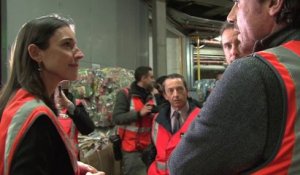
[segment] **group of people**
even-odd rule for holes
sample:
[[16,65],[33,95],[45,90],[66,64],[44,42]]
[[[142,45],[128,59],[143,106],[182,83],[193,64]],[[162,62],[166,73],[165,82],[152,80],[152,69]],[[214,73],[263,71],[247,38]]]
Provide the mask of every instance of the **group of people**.
[[152,68],[147,66],[140,66],[135,71],[135,80],[130,86],[119,91],[117,95],[113,113],[113,121],[118,127],[118,133],[123,141],[121,146],[123,159],[122,159],[124,175],[136,175],[147,174],[164,174],[168,173],[167,165],[167,161],[172,151],[180,140],[180,138],[186,131],[189,125],[198,114],[200,110],[199,103],[188,96],[188,88],[183,76],[179,74],[172,74],[159,77],[156,82],[157,84],[154,90],[154,78]]
[[286,174],[299,174],[300,170],[299,158],[299,121],[300,117],[299,108],[300,54],[300,18],[299,14],[300,0],[234,0],[234,4],[227,18],[228,22],[234,23],[234,30],[238,32],[241,52],[250,54],[234,61],[230,64],[203,106],[199,115],[194,121],[171,155],[168,164],[171,175],[196,174],[257,174],[261,175]]
[[[230,29],[224,29],[222,33],[222,43],[226,59],[229,65],[204,105],[201,109],[188,97],[188,90],[184,78],[178,74],[166,75],[161,87],[162,96],[168,101],[159,106],[152,91],[154,80],[152,69],[146,66],[138,67],[135,72],[135,81],[127,88],[119,91],[113,113],[113,120],[119,127],[118,132],[122,140],[122,147],[124,174],[163,174],[181,175],[192,174],[296,174],[300,172],[299,147],[300,71],[300,30],[300,0],[234,0],[234,4],[226,20],[233,25]],[[7,83],[2,87],[0,98],[0,173],[5,175],[14,174],[105,174],[85,164],[78,162],[74,146],[67,137],[57,119],[58,112],[54,102],[55,89],[62,80],[76,80],[79,62],[84,56],[78,47],[73,27],[66,19],[56,16],[45,16],[30,21],[22,27],[17,37],[11,57],[10,74]],[[229,39],[224,36],[229,33],[240,41]],[[74,107],[69,107],[70,116],[74,111]],[[229,54],[236,55],[230,58]],[[144,157],[151,160],[145,161]]]
[[[149,151],[153,162],[142,165],[141,158],[147,148],[130,151],[123,149],[124,154],[136,154],[135,161],[131,161],[131,165],[125,161],[125,174],[146,174],[147,170],[149,175],[162,174],[247,174],[298,174],[300,170],[298,157],[300,153],[297,148],[299,131],[299,93],[300,83],[298,78],[300,67],[300,24],[300,18],[296,11],[300,9],[300,2],[296,0],[237,0],[228,15],[228,21],[221,30],[222,44],[228,67],[220,80],[201,109],[187,101],[181,101],[187,97],[187,90],[182,76],[175,74],[168,75],[163,84],[163,95],[169,102],[155,114],[151,114],[151,109],[144,98],[139,100],[143,105],[138,109],[123,108],[123,114],[135,113],[135,120],[119,123],[124,130],[129,126],[136,126],[132,133],[135,137],[124,137],[122,148],[132,144],[136,144],[136,140],[140,138],[140,131],[148,132],[146,144],[153,145],[154,151]],[[142,121],[144,116],[138,114],[147,109],[148,113],[145,117],[153,117],[151,132],[151,144],[149,127],[145,130]],[[142,171],[133,171],[137,162],[142,166],[149,165]],[[140,96],[132,96],[134,100]]]
[[[191,123],[199,113],[202,106],[197,100],[189,97],[187,84],[183,76],[175,73],[161,76],[155,81],[152,68],[147,66],[141,66],[136,69],[134,74],[135,80],[129,87],[120,90],[117,94],[113,114],[113,121],[118,127],[118,133],[122,141],[121,143],[123,170],[124,175],[141,175],[148,174],[150,175],[169,174],[168,161],[172,152],[180,141],[182,137],[188,129]],[[241,56],[241,52],[239,48],[238,32],[234,30],[233,24],[229,23],[225,23],[220,32],[222,39],[222,44],[227,64],[230,64]]]

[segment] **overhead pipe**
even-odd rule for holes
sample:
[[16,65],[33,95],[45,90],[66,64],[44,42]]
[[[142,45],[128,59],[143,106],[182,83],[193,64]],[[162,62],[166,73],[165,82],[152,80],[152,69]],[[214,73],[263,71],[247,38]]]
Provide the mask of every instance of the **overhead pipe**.
[[218,27],[222,26],[223,22],[221,21],[213,20],[205,18],[197,17],[186,14],[174,9],[168,8],[168,13],[170,13],[172,15],[177,16],[177,20],[178,18],[178,17],[186,21],[186,25],[187,24],[190,22],[192,22],[204,24],[208,24],[210,26],[214,27]]
[[[201,70],[204,71],[224,71],[226,69],[226,65],[201,65]],[[193,69],[196,70],[198,69],[195,65]]]
[[208,45],[212,46],[216,46],[221,47],[221,42],[214,40],[210,40],[204,39],[200,41],[200,44]]
[[210,65],[212,64],[217,65],[224,65],[225,63],[225,61],[218,61],[212,60],[208,60],[202,61],[201,59],[200,63],[201,65],[205,64]]
[[201,69],[200,64],[200,38],[198,34],[197,41],[197,65],[198,69],[197,74],[197,80],[200,81],[201,77],[201,72],[200,67]]
[[[217,47],[219,48],[222,47],[221,43],[218,41],[212,40],[202,39],[204,40],[200,40],[200,45],[208,46]],[[191,43],[195,45],[196,43],[195,42]],[[191,36],[192,38],[195,36]]]
[[191,29],[201,31],[202,35],[201,35],[203,39],[204,35],[206,39],[207,36],[209,36],[209,38],[213,38],[217,36],[219,34],[219,30],[223,23],[222,21],[215,20],[198,17],[192,16],[174,9],[170,8],[168,8],[167,11],[168,16],[174,21],[186,30],[187,29]]

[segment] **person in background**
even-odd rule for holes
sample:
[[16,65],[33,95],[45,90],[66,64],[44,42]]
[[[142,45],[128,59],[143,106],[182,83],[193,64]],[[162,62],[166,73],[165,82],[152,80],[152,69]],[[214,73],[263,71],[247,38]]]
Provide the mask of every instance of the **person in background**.
[[25,23],[20,30],[12,49],[10,71],[8,81],[4,86],[0,95],[0,131],[0,174],[5,175],[11,174],[16,175],[38,174],[43,175],[55,175],[59,174],[70,175],[77,175],[92,174],[103,175],[103,172],[97,172],[97,170],[83,163],[78,163],[74,151],[74,145],[69,140],[60,125],[56,115],[57,111],[55,107],[53,97],[55,89],[60,81],[65,80],[75,80],[78,72],[79,62],[84,56],[81,50],[78,48],[74,30],[74,25],[66,19],[54,14],[37,18]]
[[167,75],[163,75],[163,76],[158,77],[155,82],[154,89],[154,93],[153,93],[155,97],[157,105],[153,110],[155,110],[157,113],[161,107],[168,102],[165,98],[163,94],[163,86],[162,88],[164,80],[167,78]]
[[[230,65],[233,61],[246,55],[250,53],[244,53],[240,48],[240,42],[238,38],[238,31],[236,31],[233,24],[226,21],[223,25],[220,30],[221,40],[221,44],[224,52],[225,58],[227,65]],[[208,89],[204,99],[205,99],[205,102],[214,88],[215,86],[216,85],[213,86],[213,87]],[[216,74],[216,82],[215,84],[221,79],[223,73],[220,73]]]
[[235,60],[241,57],[242,56],[241,52],[239,48],[240,42],[238,39],[238,31],[235,30],[233,24],[228,22],[225,22],[221,28],[220,32],[221,38],[221,43],[224,53],[226,61],[226,62],[228,65],[232,63]]
[[300,154],[298,147],[300,131],[300,105],[300,76],[300,17],[299,13],[300,5],[300,0],[235,0],[227,19],[234,24],[239,33],[238,37],[241,42],[240,46],[242,50],[248,52],[254,50],[253,54],[235,61],[228,67],[214,90],[201,110],[200,115],[194,121],[176,149],[171,156],[169,164],[171,174],[175,175],[192,174],[269,174],[300,174],[300,163],[298,158]]
[[152,92],[154,83],[154,78],[152,68],[145,66],[141,66],[136,69],[134,74],[135,80],[130,86],[130,88],[125,88],[119,91],[117,94],[112,116],[114,123],[118,125],[118,133],[120,136],[122,141],[121,146],[123,157],[122,159],[124,175],[140,175],[147,174],[147,168],[141,158],[144,150],[150,145],[151,141],[151,128],[152,124],[153,116],[152,110],[156,104],[155,99],[151,92]]
[[[58,110],[59,116],[58,118],[64,130],[68,135],[71,140],[75,143],[78,149],[78,130],[81,134],[85,135],[89,134],[94,131],[95,127],[95,126],[93,122],[89,117],[89,115],[85,109],[85,107],[82,102],[78,99],[75,99],[72,93],[70,92],[69,91],[70,81],[66,80],[62,80],[59,84],[55,91],[54,98],[56,107]],[[79,159],[79,150],[76,149],[75,153]]]
[[154,143],[154,148],[156,151],[151,152],[157,155],[151,155],[154,159],[150,166],[148,170],[148,175],[165,175],[169,174],[167,163],[170,155],[188,128],[190,124],[198,114],[200,112],[200,108],[190,99],[188,97],[188,91],[186,82],[183,76],[179,74],[169,74],[166,78],[163,84],[163,96],[167,99],[169,103],[161,108],[159,112],[155,117],[153,122],[152,133],[152,139]]
[[[164,93],[163,84],[165,80],[168,76],[169,75],[163,75],[156,79],[155,86],[156,91],[157,89],[157,93],[154,93],[155,99],[156,99],[157,107],[156,105],[152,111],[158,112],[164,105],[169,103],[169,102],[166,98],[165,100]],[[200,108],[202,107],[202,103],[201,103],[198,101],[189,96],[188,95],[187,99],[193,101],[194,104],[196,104],[196,106]]]
[[[221,40],[221,44],[224,52],[225,58],[227,65],[230,65],[233,61],[246,55],[250,53],[246,53],[242,52],[239,46],[240,46],[240,42],[238,38],[238,31],[236,31],[233,24],[226,21],[223,25],[220,30]],[[208,89],[205,98],[205,102],[213,89],[214,89],[214,85],[213,87]],[[216,82],[221,79],[223,73],[218,73],[216,76]]]

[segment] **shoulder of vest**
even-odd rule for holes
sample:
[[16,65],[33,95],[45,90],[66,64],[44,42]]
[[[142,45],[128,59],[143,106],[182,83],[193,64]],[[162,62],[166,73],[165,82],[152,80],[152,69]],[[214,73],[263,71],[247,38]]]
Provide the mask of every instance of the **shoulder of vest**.
[[294,40],[287,42],[281,45],[279,45],[275,47],[269,48],[265,50],[259,51],[254,53],[253,56],[257,56],[257,54],[260,55],[262,53],[267,53],[267,54],[269,53],[277,55],[280,55],[281,51],[284,50],[292,52],[292,51],[297,49],[297,47],[295,47],[295,45],[298,46],[299,41],[295,41]]
[[26,102],[21,106],[19,111],[17,112],[25,113],[29,113],[27,114],[32,113],[30,114],[37,112],[35,113],[43,114],[52,115],[56,115],[53,112],[42,100],[33,99],[31,100]]

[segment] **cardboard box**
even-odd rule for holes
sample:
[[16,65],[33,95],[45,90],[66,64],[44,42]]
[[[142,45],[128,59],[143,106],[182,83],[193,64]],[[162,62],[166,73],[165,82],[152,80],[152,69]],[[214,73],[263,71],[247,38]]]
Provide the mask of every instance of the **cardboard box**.
[[100,150],[98,149],[88,153],[85,155],[81,154],[81,161],[94,167],[100,171],[104,171],[106,174],[107,175],[121,175],[121,161],[116,161],[114,158],[113,148],[111,143],[110,143],[106,145]]

